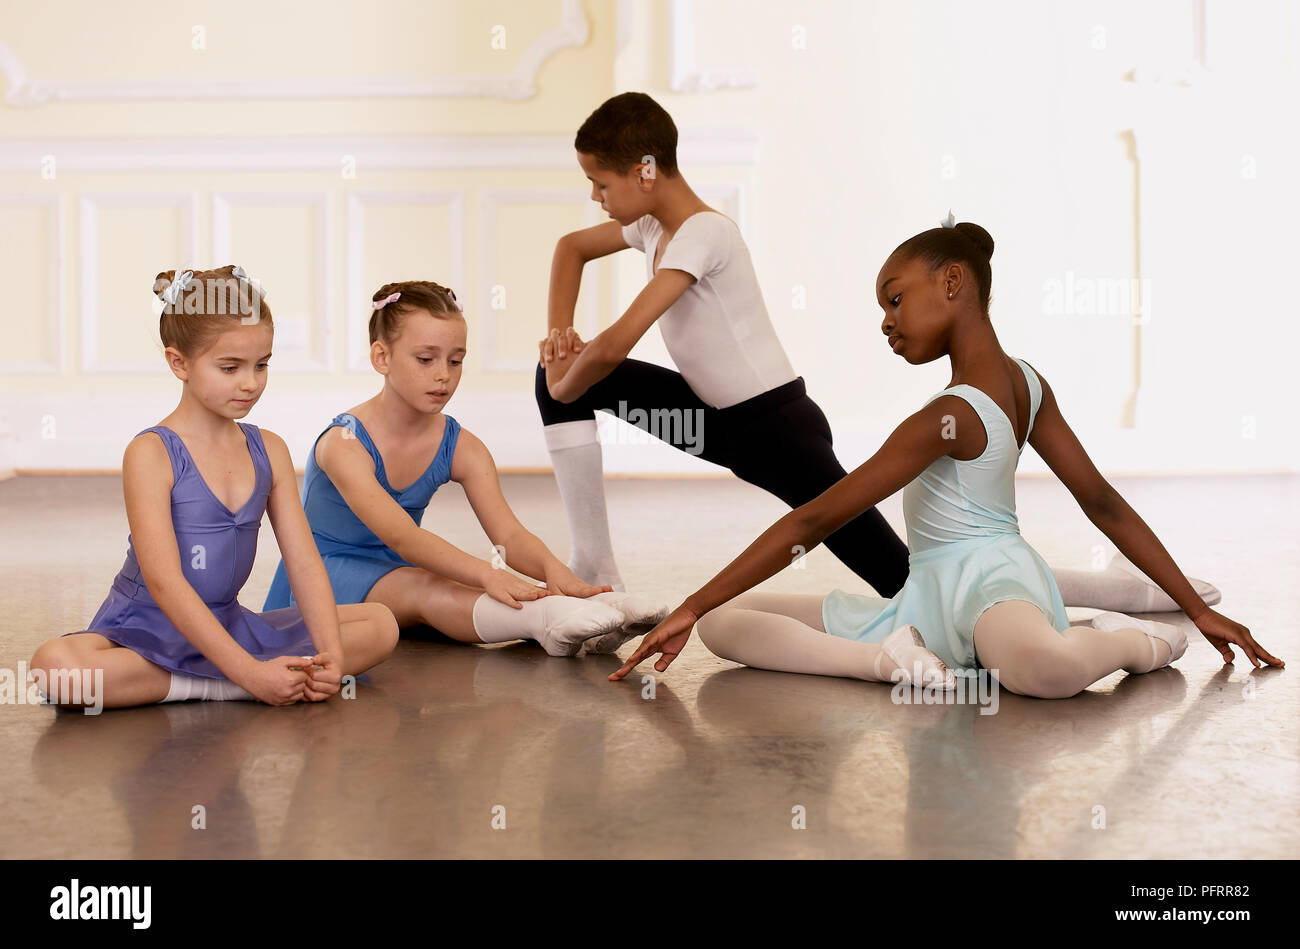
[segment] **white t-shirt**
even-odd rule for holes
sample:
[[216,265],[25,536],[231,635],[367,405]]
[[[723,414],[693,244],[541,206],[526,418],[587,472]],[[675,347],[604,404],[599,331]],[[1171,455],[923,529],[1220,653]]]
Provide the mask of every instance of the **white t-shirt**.
[[[724,408],[796,379],[796,375],[772,325],[763,300],[749,252],[735,223],[722,213],[704,211],[693,214],[681,224],[665,249],[658,268],[682,270],[697,278],[657,321],[668,352],[687,383],[703,402],[715,408]],[[645,252],[648,280],[654,277],[654,259],[663,230],[656,217],[648,214],[621,229],[627,245]]]

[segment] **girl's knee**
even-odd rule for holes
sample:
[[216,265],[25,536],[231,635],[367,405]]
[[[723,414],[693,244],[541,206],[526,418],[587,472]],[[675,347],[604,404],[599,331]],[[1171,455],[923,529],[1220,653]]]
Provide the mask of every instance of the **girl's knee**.
[[369,604],[372,608],[372,619],[376,633],[377,641],[383,648],[386,655],[392,652],[397,646],[400,636],[399,624],[392,610],[384,604],[378,603]]
[[1015,693],[1032,697],[1052,699],[1070,697],[1078,693],[1087,683],[1082,681],[1084,672],[1069,654],[1061,650],[1045,648],[1026,650],[1017,656],[1014,662],[1006,663],[995,673],[1001,683]]
[[29,668],[34,671],[39,669],[48,677],[50,673],[56,670],[77,668],[81,663],[76,648],[64,638],[56,638],[46,641],[37,648],[28,664]]
[[707,614],[698,621],[695,628],[702,642],[711,652],[723,658],[730,658],[728,646],[738,625],[740,608],[724,606],[716,609]]

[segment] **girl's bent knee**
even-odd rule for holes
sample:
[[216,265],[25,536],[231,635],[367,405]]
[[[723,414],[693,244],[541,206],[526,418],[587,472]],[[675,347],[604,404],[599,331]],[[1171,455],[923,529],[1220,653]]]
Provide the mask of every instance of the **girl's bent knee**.
[[33,670],[40,669],[47,675],[52,671],[62,669],[72,669],[78,667],[80,663],[76,650],[72,647],[62,637],[48,641],[40,645],[33,654],[28,664],[29,668]]

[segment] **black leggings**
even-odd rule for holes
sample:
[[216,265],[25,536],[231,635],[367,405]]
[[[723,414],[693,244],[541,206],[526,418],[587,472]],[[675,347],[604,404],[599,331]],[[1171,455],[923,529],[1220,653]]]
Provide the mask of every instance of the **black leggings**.
[[[709,407],[694,393],[680,373],[643,361],[627,359],[573,403],[559,403],[549,395],[544,367],[537,366],[534,391],[544,425],[592,419],[597,409],[618,416],[640,410],[632,419],[623,418],[674,447],[731,470],[737,477],[774,495],[793,508],[812,500],[847,475],[832,450],[832,433],[822,409],[808,396],[802,377],[724,409]],[[908,574],[908,548],[874,506],[829,535],[824,545],[883,597],[892,597],[901,589]],[[688,428],[680,423],[686,412],[696,412]],[[676,416],[676,425],[653,423]],[[693,432],[695,441],[684,437]]]

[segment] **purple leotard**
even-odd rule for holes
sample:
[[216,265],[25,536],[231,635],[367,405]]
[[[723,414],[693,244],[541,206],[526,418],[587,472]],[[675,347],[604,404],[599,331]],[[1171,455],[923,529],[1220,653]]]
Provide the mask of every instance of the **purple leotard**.
[[[232,512],[211,492],[180,437],[163,425],[145,429],[161,437],[171,459],[174,481],[171,496],[172,519],[184,575],[227,632],[255,659],[264,660],[286,655],[314,656],[317,650],[297,606],[256,613],[242,606],[236,598],[252,570],[260,527],[272,483],[270,463],[258,427],[239,422],[257,474],[252,495],[238,511]],[[84,631],[98,633],[172,672],[198,677],[225,678],[219,669],[193,646],[157,606],[144,583],[131,536],[125,560],[106,599]]]

